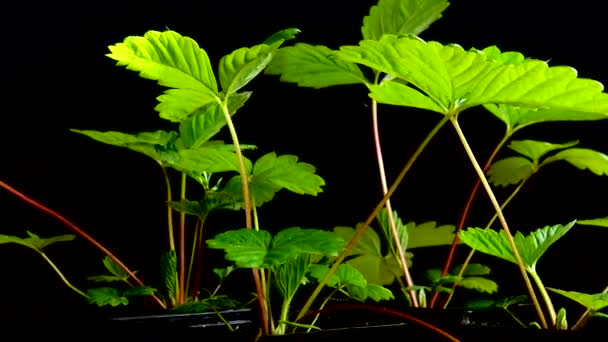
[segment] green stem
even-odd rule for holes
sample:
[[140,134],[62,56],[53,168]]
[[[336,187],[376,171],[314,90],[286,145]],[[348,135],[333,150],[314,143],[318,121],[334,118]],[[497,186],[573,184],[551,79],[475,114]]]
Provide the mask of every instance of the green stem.
[[89,299],[89,296],[82,291],[77,288],[68,281],[67,279],[59,269],[45,253],[40,250],[36,249],[35,249],[50,265],[53,269],[59,276],[66,285],[80,295],[88,299]]
[[388,191],[376,206],[363,224],[360,225],[353,237],[348,243],[343,251],[337,258],[323,279],[319,283],[305,304],[295,320],[296,322],[304,316],[310,308],[312,304],[323,288],[336,271],[338,267],[350,253],[354,246],[363,235],[366,230],[379,212],[384,206],[386,202],[398,187],[401,183],[403,179],[419,156],[439,130],[447,122],[449,118],[445,115],[440,121],[431,131],[417,149],[401,171],[394,182],[388,190]]
[[497,200],[488,182],[482,169],[478,163],[457,120],[457,116],[451,116],[450,119],[464,148],[484,187],[497,214],[503,230],[513,252],[514,256],[527,289],[535,307],[543,328],[547,328],[547,323],[527,273],[520,254],[518,250],[506,220],[501,210]]
[[[389,225],[397,254],[399,263],[404,274],[405,282],[411,290],[409,292],[412,306],[417,307],[419,306],[414,288],[414,283],[408,268],[403,247],[401,243],[399,232],[397,230],[390,199],[387,199],[385,205],[387,210]],[[379,170],[380,178],[383,194],[384,195],[388,194],[388,189],[380,138],[378,119],[377,101],[373,99],[371,103],[372,109],[373,133],[374,138],[374,142]]]
[[[186,216],[185,212],[180,212],[179,242],[179,258],[178,256],[179,264],[179,284],[178,303],[183,305],[186,301],[186,290],[185,286],[186,280],[186,254],[185,239],[186,241],[185,232],[185,222]],[[184,201],[186,198],[186,187],[187,177],[186,173],[182,173],[181,176],[180,201]]]
[[[473,201],[477,194],[481,184],[481,182],[478,177],[474,186],[470,193],[460,217],[460,220],[458,225],[445,263],[441,275],[442,277],[447,275],[454,261],[455,252],[460,240],[458,233],[463,229],[471,208]],[[494,149],[488,159],[487,159],[483,169],[484,173],[488,170],[498,153],[514,132],[513,130],[507,130],[507,131],[501,140]],[[435,306],[437,300],[440,292],[434,291],[431,299],[430,306],[431,308]],[[443,306],[447,305],[447,301]],[[450,292],[450,299],[452,295]]]
[[556,312],[554,306],[548,293],[541,279],[535,269],[528,268],[528,272],[536,284],[542,297],[544,300],[548,310],[552,324],[551,327],[556,327],[557,318],[556,317]]
[[289,297],[284,300],[282,304],[281,312],[279,321],[277,329],[275,331],[275,335],[284,335],[286,331],[287,326],[285,322],[287,322],[289,317],[288,316],[291,303],[293,297]]
[[[516,188],[503,203],[501,206],[501,210],[505,210],[504,209],[519,192],[523,187],[529,178],[525,178],[525,179],[521,181],[519,185]],[[497,218],[499,216],[495,213],[492,218],[487,225],[487,228],[492,226],[492,225]]]
[[[199,294],[196,288],[191,289],[190,285],[194,266],[196,257],[200,247],[202,243],[202,239],[204,219],[203,217],[199,217],[199,219],[195,228],[189,261],[188,270],[185,288],[189,293],[192,289],[191,296],[195,297]],[[200,264],[198,268],[199,271],[201,269]],[[195,275],[195,279],[199,277]],[[198,281],[194,281],[195,285]]]
[[[66,225],[69,228],[76,234],[90,243],[104,254],[110,258],[136,282],[140,286],[144,286],[144,283],[119,259],[100,243],[74,224],[56,212],[21,193],[0,180],[0,186],[29,204],[49,215]],[[153,298],[161,308],[166,309],[166,305],[162,302],[158,296],[152,295]]]
[[[252,208],[247,170],[246,169],[244,159],[235,127],[232,120],[228,107],[228,95],[220,103],[233,142],[239,165],[239,172],[241,177],[241,181],[244,201],[246,227],[250,229],[252,228],[252,221],[251,214]],[[265,295],[262,285],[261,277],[259,269],[253,269],[252,271],[258,299],[259,308],[261,316],[261,325],[263,335],[269,335],[268,316],[268,308],[266,304]]]
[[[174,234],[173,217],[173,208],[168,205],[172,200],[172,191],[171,182],[168,174],[166,169],[161,162],[158,162],[161,168],[165,182],[166,186],[167,197],[167,220],[169,248],[170,251],[176,251]],[[175,279],[175,288],[177,292],[175,298],[169,298],[172,306],[176,305],[179,299],[179,283],[177,271],[176,270]]]
[[319,308],[319,312],[316,314],[314,318],[310,324],[311,327],[308,328],[307,332],[309,332],[312,330],[312,326],[314,326],[321,314],[321,312],[329,301],[335,294],[340,289],[338,288],[335,289],[329,294],[322,303]]

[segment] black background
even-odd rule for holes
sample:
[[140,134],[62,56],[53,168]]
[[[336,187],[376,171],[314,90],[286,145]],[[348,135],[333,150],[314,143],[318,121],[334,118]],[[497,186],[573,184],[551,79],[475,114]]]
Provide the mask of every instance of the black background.
[[[221,57],[240,47],[258,44],[275,31],[294,26],[302,30],[296,41],[325,45],[333,49],[360,41],[360,26],[374,1],[182,1],[158,3],[145,1],[66,3],[3,5],[2,74],[0,141],[0,179],[77,223],[136,269],[144,279],[155,279],[157,256],[166,246],[163,176],[154,162],[133,152],[107,146],[70,132],[69,128],[124,131],[129,133],[176,128],[159,118],[153,109],[163,89],[105,58],[107,47],[131,35],[143,35],[145,31],[171,29],[196,40],[216,66]],[[242,142],[257,145],[259,153],[296,154],[302,161],[315,165],[327,184],[317,199],[281,192],[274,201],[260,209],[262,227],[273,231],[290,226],[325,228],[362,222],[381,197],[372,143],[369,103],[364,87],[350,86],[313,90],[280,83],[277,77],[262,75],[247,87],[255,94],[234,119]],[[604,83],[608,80],[604,45],[606,30],[600,2],[587,0],[560,4],[550,1],[468,1],[454,1],[441,18],[422,34],[423,39],[480,48],[495,44],[504,51],[516,50],[529,57],[550,61],[550,65],[569,65],[578,70],[580,77],[592,78]],[[446,128],[429,147],[392,201],[404,220],[455,223],[475,177],[452,130]],[[565,223],[573,219],[608,216],[606,201],[607,180],[567,166],[555,165],[533,180],[506,212],[513,228],[525,231],[549,224]],[[63,285],[38,255],[18,246],[0,245],[1,318],[17,313],[45,317],[59,308],[95,311]],[[605,245],[606,231],[579,226],[549,251],[539,266],[548,286],[598,293],[608,280],[601,246]],[[381,107],[381,128],[389,179],[394,177],[421,140],[439,119],[434,113]],[[44,236],[70,233],[65,227],[7,193],[0,190],[0,233],[23,235],[27,229]],[[544,124],[522,131],[515,138],[546,139],[559,143],[579,139],[582,146],[608,152],[605,134],[608,122]],[[49,248],[49,254],[75,283],[86,288],[85,276],[101,273],[100,254],[81,239]],[[460,120],[479,159],[483,160],[502,133],[503,125],[485,112],[473,109]],[[229,213],[209,224],[210,232],[243,225],[241,214]],[[470,224],[483,226],[490,214],[485,196],[480,196]],[[419,266],[425,260],[435,263],[444,257],[445,250],[416,253]],[[502,292],[523,292],[519,279],[502,283]],[[501,270],[504,280],[517,275],[513,265]],[[229,142],[229,136],[223,131],[220,135]]]

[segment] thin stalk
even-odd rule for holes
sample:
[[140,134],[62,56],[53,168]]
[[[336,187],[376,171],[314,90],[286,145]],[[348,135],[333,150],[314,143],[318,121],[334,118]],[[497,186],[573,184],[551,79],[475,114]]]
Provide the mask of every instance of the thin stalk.
[[[163,177],[165,181],[166,187],[167,197],[167,219],[169,250],[174,252],[176,248],[175,245],[174,231],[173,220],[173,208],[168,205],[172,200],[172,191],[171,182],[168,174],[166,169],[161,162],[158,162],[159,166],[160,166],[163,173]],[[172,306],[175,306],[177,303],[179,295],[179,283],[177,271],[176,270],[175,279],[175,289],[177,292],[175,298],[169,298]]]
[[548,310],[552,324],[551,327],[556,327],[557,318],[556,317],[556,312],[554,306],[546,289],[543,283],[536,270],[532,269],[528,269],[528,273],[529,273],[536,284],[542,297],[544,300]]
[[542,326],[546,329],[547,327],[547,323],[527,273],[520,254],[518,250],[506,220],[501,210],[497,200],[488,182],[482,169],[478,163],[471,149],[461,128],[458,123],[456,115],[450,118],[450,119],[466,152],[482,183],[498,216],[500,222],[514,255],[514,256],[527,289],[535,307]]
[[322,303],[319,308],[319,312],[316,314],[314,318],[310,324],[311,327],[308,328],[307,332],[309,332],[312,330],[312,326],[314,326],[321,314],[321,312],[325,307],[331,298],[338,292],[339,288],[336,288],[328,295]]
[[77,288],[68,281],[67,279],[59,269],[45,253],[40,250],[36,249],[35,249],[49,264],[53,269],[59,276],[66,285],[77,293],[86,298],[89,299],[90,297],[82,291]]
[[[405,283],[410,287],[409,293],[413,307],[419,307],[416,294],[413,289],[414,283],[408,268],[403,247],[400,240],[399,234],[397,230],[390,199],[387,199],[385,204],[388,214],[388,219],[391,232],[395,246],[400,266],[404,274]],[[388,189],[380,138],[378,119],[377,101],[373,99],[371,103],[372,109],[373,133],[374,138],[374,142],[379,170],[380,178],[383,194],[384,195],[388,194]]]
[[[187,276],[185,289],[190,292],[192,297],[198,297],[198,288],[200,280],[200,275],[202,268],[200,264],[198,265],[193,276],[194,263],[202,257],[202,253],[200,253],[202,246],[202,241],[204,218],[200,216],[196,224],[190,256]],[[191,278],[195,278],[192,282],[194,285],[190,287],[191,282]]]
[[[588,320],[592,311],[589,309],[587,309],[572,327],[571,329],[573,330],[577,330],[584,326]],[[606,287],[602,292],[602,294],[604,294],[608,293],[608,287]]]
[[[473,201],[476,196],[481,185],[481,182],[478,177],[474,186],[470,193],[460,218],[448,255],[441,274],[442,277],[447,275],[454,261],[455,253],[457,247],[460,240],[458,234],[464,227],[466,220],[468,217]],[[484,174],[489,168],[500,150],[512,135],[514,131],[512,130],[507,130],[507,131],[501,140],[494,149],[483,167]],[[440,292],[434,291],[431,299],[430,306],[431,308],[435,306],[437,300]]]
[[[180,305],[186,303],[186,266],[185,268],[186,260],[186,251],[185,242],[186,238],[185,233],[185,228],[186,214],[182,211],[180,214],[179,241],[179,287],[178,302]],[[186,173],[181,173],[181,179],[180,200],[183,201],[186,199],[186,189],[187,177]]]
[[[525,178],[518,186],[503,203],[500,207],[501,211],[504,211],[504,209],[511,201],[515,196],[523,187],[523,186],[529,178]],[[471,250],[466,259],[459,270],[458,277],[462,277],[466,268],[468,265],[473,255],[474,255],[475,249],[471,249]],[[456,284],[453,284],[452,289],[446,301],[443,306],[445,309],[450,302],[457,287]],[[490,228],[498,216],[495,212],[492,218],[488,223],[485,228]]]
[[338,267],[350,253],[354,246],[363,235],[366,230],[379,212],[384,206],[386,202],[398,187],[417,159],[442,126],[449,120],[449,116],[444,116],[434,128],[429,133],[405,165],[388,191],[376,206],[363,224],[359,226],[353,237],[348,243],[343,251],[337,258],[323,279],[319,283],[305,304],[295,320],[296,322],[304,316],[310,308],[312,304],[323,288],[336,271]]
[[[244,159],[235,127],[228,109],[228,96],[226,96],[221,104],[222,111],[225,117],[237,156],[238,162],[244,201],[246,227],[250,229],[252,228],[252,221],[251,214],[252,208],[247,170],[246,169]],[[266,305],[265,294],[263,290],[260,272],[259,269],[253,269],[252,271],[255,284],[261,318],[261,325],[263,335],[269,335],[268,314],[268,308]]]
[[[0,181],[0,186],[29,204],[49,215],[66,225],[69,228],[76,234],[90,243],[108,257],[130,276],[139,286],[144,286],[144,283],[120,260],[106,248],[97,241],[74,224],[56,212],[21,193],[4,182]],[[166,309],[166,305],[162,302],[158,296],[152,295],[153,298],[161,308]]]

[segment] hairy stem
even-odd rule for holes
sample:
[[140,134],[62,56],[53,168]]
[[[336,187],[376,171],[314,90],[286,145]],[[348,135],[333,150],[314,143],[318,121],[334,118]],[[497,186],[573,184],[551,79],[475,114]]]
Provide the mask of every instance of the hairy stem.
[[[139,286],[144,286],[143,282],[120,260],[106,248],[97,241],[74,224],[56,212],[32,199],[13,188],[4,182],[0,181],[0,186],[36,208],[51,216],[64,224],[76,234],[90,243],[104,254],[110,258],[134,280]],[[166,309],[165,303],[156,295],[152,295],[153,298],[161,308]]]
[[337,257],[332,266],[317,286],[309,298],[296,318],[296,322],[304,316],[310,308],[312,304],[323,288],[336,271],[339,266],[350,253],[355,245],[365,232],[380,210],[384,207],[386,202],[398,187],[417,159],[442,126],[450,119],[446,115],[431,131],[417,149],[401,171],[394,182],[388,190],[388,191],[376,206],[363,224],[360,225],[353,237],[348,243],[342,253]]
[[502,227],[508,240],[521,274],[538,315],[541,325],[545,328],[547,328],[547,323],[533,288],[527,273],[520,254],[518,250],[506,220],[501,210],[497,200],[488,182],[482,169],[476,159],[457,120],[456,115],[450,118],[450,119],[464,148],[484,187],[497,214]]
[[[412,306],[417,307],[419,306],[416,294],[413,289],[414,283],[408,268],[403,247],[396,226],[390,199],[387,199],[385,204],[388,214],[388,219],[392,237],[394,242],[400,266],[401,266],[404,276],[405,282],[410,289],[409,293],[412,304]],[[374,144],[376,152],[383,195],[388,194],[388,189],[381,145],[378,121],[377,101],[372,98],[372,116],[373,126]]]

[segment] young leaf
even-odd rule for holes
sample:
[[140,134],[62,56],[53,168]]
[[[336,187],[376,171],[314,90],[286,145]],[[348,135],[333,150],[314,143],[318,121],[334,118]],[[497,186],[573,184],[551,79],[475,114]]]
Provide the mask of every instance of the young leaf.
[[263,156],[257,160],[253,168],[251,183],[259,183],[270,182],[288,190],[300,194],[304,194],[316,196],[320,192],[322,192],[321,186],[325,185],[324,180],[319,176],[315,174],[316,168],[308,163],[298,162],[298,157],[291,155],[283,155],[277,157],[276,153],[272,152]]
[[561,307],[557,314],[556,323],[556,328],[559,330],[568,330],[568,325],[566,316],[566,312],[565,308]]
[[[380,239],[374,229],[369,228],[364,232],[362,236],[352,250],[351,255],[367,254],[382,257],[381,250],[381,244]],[[350,227],[345,227],[339,226],[334,228],[333,232],[342,237],[344,241],[350,241],[355,234],[356,230]]]
[[548,153],[556,150],[565,149],[572,147],[578,144],[578,141],[569,142],[562,144],[555,144],[541,141],[529,140],[520,140],[518,141],[512,141],[508,147],[514,151],[523,155],[527,157],[533,161],[533,162],[538,163],[542,157]]
[[604,227],[608,227],[608,217],[604,217],[606,218],[602,218],[583,220],[578,220],[577,223],[579,224],[586,225],[590,225]]
[[371,7],[369,15],[364,18],[362,30],[363,39],[378,40],[384,34],[410,34],[417,35],[429,27],[429,25],[440,18],[442,13],[449,5],[448,1],[444,0],[380,0],[377,5]]
[[[397,256],[397,252],[395,246],[393,234],[391,230],[390,225],[388,214],[388,210],[385,208],[378,213],[377,218],[378,223],[385,233],[391,247],[391,251]],[[403,223],[401,219],[398,215],[397,211],[393,211],[393,216],[400,243],[404,252],[408,246],[408,231],[407,227]]]
[[177,286],[178,282],[177,277],[177,259],[176,255],[175,250],[171,250],[161,255],[160,266],[160,271],[162,284],[165,291],[167,297],[173,302],[177,297]]
[[346,291],[354,298],[362,302],[366,301],[368,298],[374,301],[378,302],[382,300],[390,300],[394,299],[393,293],[388,289],[380,285],[374,284],[369,284],[365,287],[351,286],[347,286]]
[[[199,147],[204,143],[208,141],[219,132],[222,127],[226,125],[226,118],[219,104],[212,103],[207,105],[197,113],[186,118],[180,122],[179,130],[182,143],[185,148],[194,148]],[[228,106],[229,113],[232,115],[245,104],[251,95],[251,92],[234,93],[229,97]]]
[[284,82],[296,83],[300,86],[305,87],[322,88],[331,86],[351,84],[368,84],[367,80],[359,68],[353,63],[346,62],[336,57],[336,52],[324,46],[319,45],[315,46],[303,43],[299,43],[292,47],[285,47],[281,48],[266,69],[264,73],[272,75],[280,75],[280,80]]
[[[482,264],[476,263],[471,263],[473,264],[468,264],[463,273],[463,276],[479,276],[486,275],[490,274],[491,270],[488,266]],[[457,267],[460,268],[461,266]]]
[[283,41],[290,40],[295,38],[296,34],[298,34],[302,31],[296,28],[289,28],[277,32],[273,34],[264,41],[263,44],[270,45],[271,45],[278,41],[283,40]]
[[446,245],[450,245],[455,237],[455,226],[451,225],[436,226],[436,222],[431,221],[417,225],[412,222],[407,224],[409,240],[408,245],[408,249],[423,247],[428,247]]
[[96,305],[101,306],[110,305],[114,307],[121,305],[127,305],[129,302],[128,298],[120,294],[120,293],[117,289],[108,287],[103,287],[101,288],[90,289],[86,292],[89,297],[89,302]]
[[474,290],[485,293],[494,293],[498,291],[498,286],[496,282],[492,280],[486,278],[480,277],[466,277],[461,280],[456,282],[458,286],[461,286],[468,289]]
[[589,294],[572,291],[566,291],[554,288],[546,288],[550,290],[573,300],[579,303],[591,311],[599,311],[608,306],[608,293]]
[[[179,159],[169,164],[179,170],[191,172],[196,174],[200,174],[205,172],[210,173],[233,171],[239,172],[240,168],[236,153],[230,150],[225,149],[221,146],[211,145],[206,145],[195,149],[186,149],[178,151]],[[252,169],[251,162],[245,157],[245,166],[248,172]]]
[[294,259],[273,268],[273,272],[276,285],[282,295],[283,299],[287,300],[293,297],[305,278],[311,264],[311,259],[309,255],[300,255]]
[[[576,221],[573,221],[565,225],[560,225],[548,226],[535,230],[525,237],[521,232],[517,232],[514,237],[515,243],[523,261],[525,267],[531,270],[535,269],[537,263],[540,258],[552,244],[568,232],[572,227]],[[469,228],[459,234],[462,241],[472,248],[484,253],[498,257],[513,263],[516,263],[514,255],[509,243],[503,231],[498,232],[491,229]]]
[[14,236],[4,235],[0,234],[0,244],[7,243],[14,243],[40,251],[48,246],[57,242],[72,241],[75,237],[75,235],[62,235],[49,238],[42,238],[28,231],[29,238],[21,238]]
[[259,268],[265,266],[265,258],[269,248],[272,237],[269,232],[262,230],[257,231],[250,229],[241,229],[224,232],[217,235],[212,239],[207,241],[209,248],[219,249],[223,249],[226,254],[225,259],[234,261],[237,267],[252,268]]
[[526,158],[517,156],[518,157],[509,157],[493,163],[487,172],[488,180],[490,183],[496,186],[505,186],[518,184],[527,179],[535,172],[537,171],[537,166],[527,159]]
[[71,129],[71,131],[77,133],[85,135],[94,140],[107,144],[125,148],[141,153],[157,161],[164,161],[167,159],[165,154],[162,153],[162,148],[167,149],[169,145],[175,141],[178,133],[174,132],[159,131],[151,132],[144,132],[133,135],[114,131],[103,132],[88,130],[81,130]]
[[563,160],[582,170],[588,169],[595,174],[600,176],[604,175],[608,175],[608,156],[600,152],[588,149],[578,148],[572,148],[561,151],[556,154],[545,159],[543,163],[544,164],[560,160]]
[[117,277],[122,279],[127,280],[129,277],[128,273],[121,268],[117,263],[113,261],[110,257],[106,256],[103,260],[103,263],[106,269],[113,275]]
[[283,40],[278,40],[270,45],[262,44],[247,48],[241,48],[234,51],[230,54],[225,56],[220,60],[219,67],[219,77],[222,88],[226,96],[230,95],[236,92],[248,83],[262,71],[272,59],[278,48],[282,44]]
[[302,229],[298,227],[293,227],[282,230],[273,238],[270,251],[266,257],[268,265],[276,264],[280,264],[283,258],[288,259],[292,258],[291,253],[295,256],[301,254],[307,254],[327,256],[337,256],[344,246],[344,240],[332,232],[315,229]]
[[123,294],[124,297],[145,296],[149,296],[154,295],[155,291],[157,290],[153,288],[148,286],[141,286],[137,287],[134,287],[126,289]]
[[[367,282],[365,276],[356,268],[346,263],[342,263],[328,282],[326,286],[333,287],[353,286],[362,287],[367,287]],[[311,276],[319,280],[324,278],[329,269],[328,265],[312,265],[310,270]]]
[[167,205],[173,209],[179,212],[185,213],[185,214],[197,216],[201,216],[205,215],[205,213],[200,203],[200,202],[183,199],[179,201],[173,201],[167,202]]
[[127,37],[123,42],[109,47],[111,53],[106,56],[118,61],[117,65],[126,66],[128,70],[138,71],[142,77],[158,81],[160,85],[171,88],[157,99],[161,102],[155,108],[160,114],[161,118],[173,121],[180,121],[195,113],[204,106],[210,103],[218,101],[219,97],[217,85],[209,59],[205,51],[199,47],[197,43],[190,38],[182,36],[176,32],[170,31],[159,32],[155,31],[148,31],[143,37],[137,36]]

